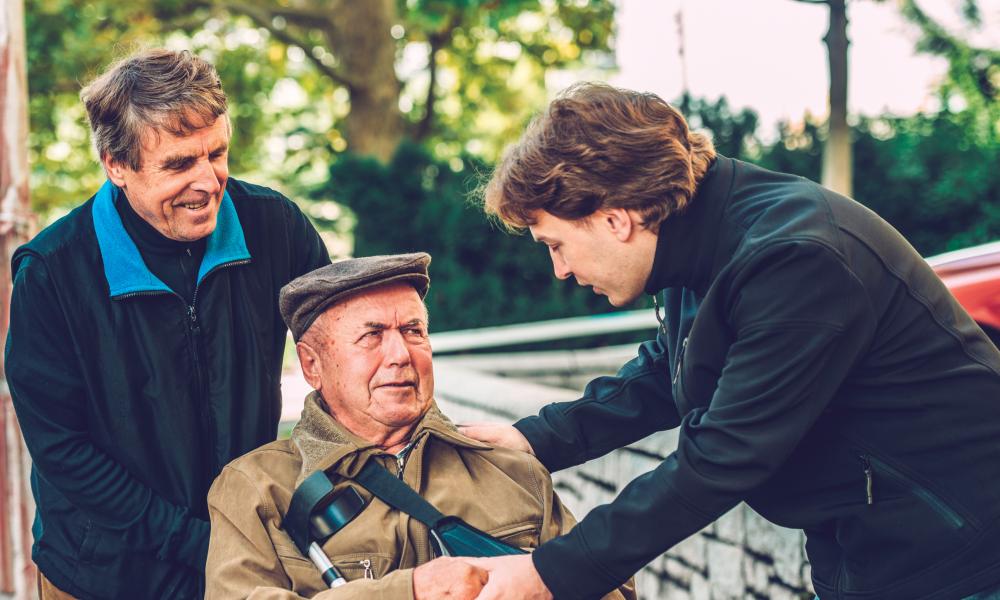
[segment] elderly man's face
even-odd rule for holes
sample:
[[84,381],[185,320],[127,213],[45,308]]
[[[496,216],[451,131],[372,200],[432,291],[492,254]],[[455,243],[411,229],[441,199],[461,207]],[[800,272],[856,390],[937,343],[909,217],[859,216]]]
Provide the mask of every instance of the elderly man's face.
[[333,306],[316,321],[298,347],[300,359],[307,381],[319,391],[333,416],[355,435],[380,444],[414,425],[429,408],[433,397],[432,352],[428,337],[426,309],[417,292],[409,284],[389,284],[357,295]]
[[141,168],[137,171],[105,159],[105,166],[111,181],[123,189],[130,204],[137,214],[167,238],[179,241],[194,241],[208,236],[213,232],[228,177],[228,152],[230,131],[228,119],[224,116],[186,136],[176,136],[164,130],[144,136]]

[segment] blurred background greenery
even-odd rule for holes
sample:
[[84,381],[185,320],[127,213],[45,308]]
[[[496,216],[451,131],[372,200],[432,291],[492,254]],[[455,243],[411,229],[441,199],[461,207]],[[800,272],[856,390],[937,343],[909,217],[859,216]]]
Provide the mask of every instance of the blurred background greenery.
[[[228,95],[235,129],[229,168],[234,176],[275,187],[299,202],[321,230],[334,257],[423,250],[433,254],[434,285],[428,299],[436,331],[579,315],[611,310],[604,299],[553,277],[545,249],[503,232],[486,221],[469,199],[477,183],[554,91],[545,86],[552,73],[576,73],[579,79],[604,79],[615,70],[616,4],[610,0],[241,0],[26,0],[33,206],[44,224],[57,218],[96,191],[104,177],[90,149],[84,110],[78,99],[79,88],[112,60],[146,45],[190,49],[216,64]],[[858,117],[851,123],[853,196],[889,220],[925,255],[1000,238],[1000,51],[973,46],[926,15],[913,0],[901,0],[896,8],[919,31],[918,50],[947,59],[947,76],[938,84],[939,108],[909,116],[881,115]],[[732,109],[726,99],[683,96],[671,99],[697,127],[712,133],[720,153],[819,180],[827,125],[813,118],[779,124],[776,131],[763,131],[753,108]],[[973,29],[982,19],[977,1],[961,0],[964,25]]]

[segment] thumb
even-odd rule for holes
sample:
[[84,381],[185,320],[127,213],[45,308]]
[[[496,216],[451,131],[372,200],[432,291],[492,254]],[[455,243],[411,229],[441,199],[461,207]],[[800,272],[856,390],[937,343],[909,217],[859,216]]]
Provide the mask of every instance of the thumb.
[[501,598],[500,585],[491,580],[487,582],[485,586],[480,591],[475,600],[500,600]]

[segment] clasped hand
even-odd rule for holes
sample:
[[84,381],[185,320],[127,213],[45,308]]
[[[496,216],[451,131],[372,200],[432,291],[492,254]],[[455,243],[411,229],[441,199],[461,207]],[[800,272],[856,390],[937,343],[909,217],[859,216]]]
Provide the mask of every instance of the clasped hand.
[[542,581],[533,565],[530,555],[522,555],[493,558],[458,558],[442,557],[416,568],[413,575],[413,583],[415,600],[447,599],[452,600],[552,600],[552,596]]

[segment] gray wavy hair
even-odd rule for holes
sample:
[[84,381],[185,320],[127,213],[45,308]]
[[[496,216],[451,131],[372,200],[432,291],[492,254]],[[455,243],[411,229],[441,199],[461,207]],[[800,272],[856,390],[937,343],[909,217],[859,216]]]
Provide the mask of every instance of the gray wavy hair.
[[142,136],[165,131],[177,136],[187,135],[196,130],[214,123],[217,118],[227,113],[227,99],[214,66],[186,50],[150,49],[131,55],[112,64],[104,72],[81,90],[80,97],[87,109],[95,150],[102,160],[106,157],[135,171],[142,168]]

